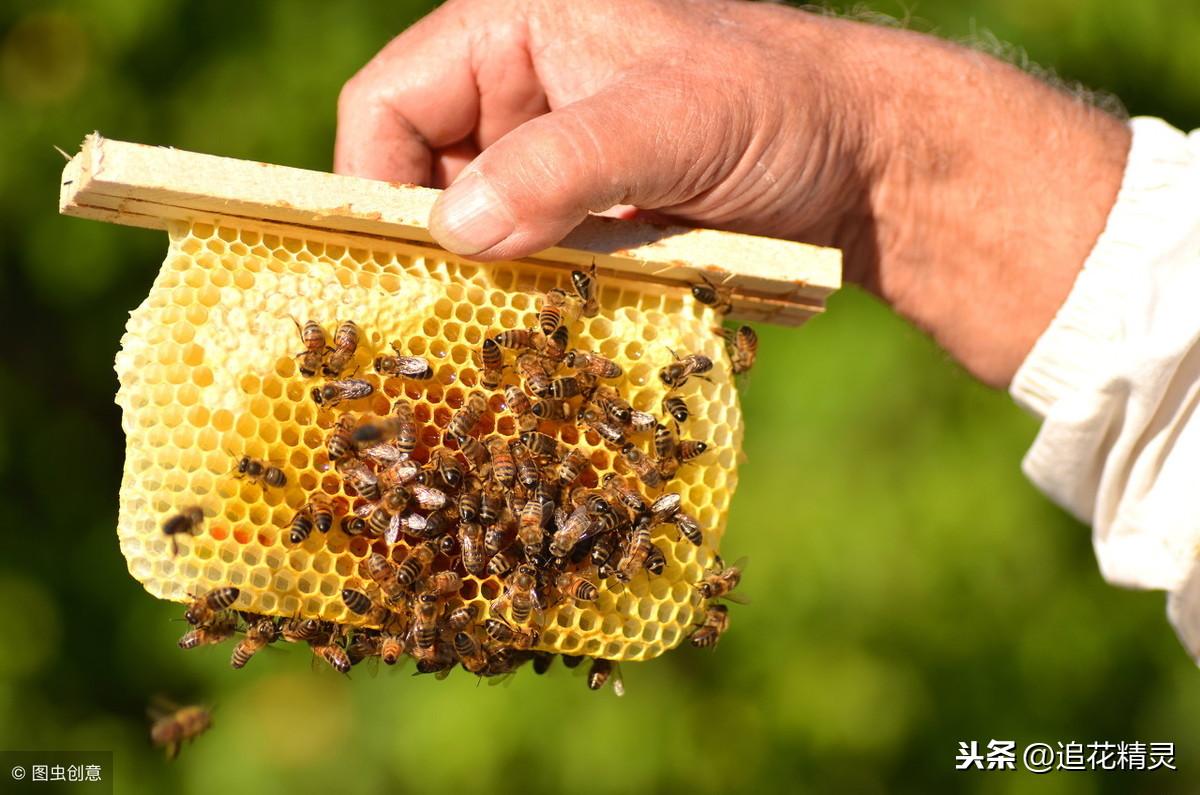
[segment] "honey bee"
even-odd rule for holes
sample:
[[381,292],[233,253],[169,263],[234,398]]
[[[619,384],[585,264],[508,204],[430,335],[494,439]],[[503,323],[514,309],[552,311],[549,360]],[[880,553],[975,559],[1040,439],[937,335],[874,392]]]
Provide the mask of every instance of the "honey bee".
[[461,631],[473,625],[478,615],[478,606],[473,603],[466,603],[452,610],[448,615],[446,620],[447,626],[456,631]]
[[605,659],[595,658],[592,663],[587,675],[587,684],[589,689],[594,691],[602,689],[611,678],[615,695],[624,696],[624,687],[620,672],[615,662]]
[[494,614],[502,614],[507,609],[513,621],[520,626],[529,623],[536,601],[535,589],[537,582],[537,569],[529,563],[523,563],[507,578],[503,594],[490,604],[490,611]]
[[491,338],[485,338],[481,344],[480,353],[480,360],[482,364],[480,383],[483,387],[490,390],[498,388],[502,381],[504,365],[502,350],[497,342]]
[[602,484],[604,493],[634,514],[641,514],[648,511],[649,507],[635,487],[616,473],[610,473],[605,476]]
[[538,316],[539,328],[544,336],[549,337],[564,323],[563,303],[561,299],[561,290],[552,297],[548,292],[544,298]]
[[494,484],[488,483],[481,494],[479,521],[486,527],[494,525],[499,519],[504,506],[504,495]]
[[715,284],[702,274],[700,274],[703,284],[692,285],[691,291],[695,299],[702,304],[713,307],[718,314],[724,315],[729,313],[733,308],[732,299],[733,292],[732,288]]
[[540,636],[539,630],[535,627],[531,627],[523,631],[513,627],[505,622],[500,620],[489,618],[484,621],[484,628],[489,637],[499,643],[521,650],[527,650],[536,645]]
[[688,514],[681,511],[675,516],[675,524],[680,533],[680,535],[696,546],[701,546],[703,542],[703,535],[698,522]]
[[680,494],[673,492],[668,492],[657,498],[651,505],[649,509],[656,523],[663,523],[670,522],[679,511],[682,503],[682,499]]
[[512,542],[512,535],[509,527],[503,524],[497,524],[487,529],[484,543],[485,555],[489,560]]
[[595,432],[608,443],[621,447],[627,444],[623,429],[619,424],[609,421],[605,416],[590,408],[586,408],[580,415],[580,421],[587,427]]
[[213,589],[193,598],[190,602],[185,612],[185,618],[189,624],[196,625],[206,624],[213,620],[217,612],[227,609],[235,603],[240,595],[240,589],[232,586],[226,586]]
[[690,639],[691,644],[696,647],[705,648],[709,647],[715,648],[720,638],[729,627],[728,607],[722,603],[708,606],[703,622],[693,633]]
[[540,552],[544,543],[543,521],[544,517],[544,504],[538,499],[529,499],[520,511],[518,530],[518,538],[525,552],[527,558],[534,559]]
[[666,566],[666,557],[660,548],[656,545],[651,545],[650,549],[643,564],[644,568],[651,574],[657,576],[662,574]]
[[677,424],[681,424],[687,421],[690,415],[688,405],[683,397],[669,395],[663,398],[662,404],[662,408],[665,413],[672,417]]
[[154,720],[149,731],[153,746],[165,748],[166,758],[171,761],[176,758],[184,742],[194,740],[210,728],[212,724],[211,713],[207,708],[199,706],[187,706],[169,711],[155,707],[150,708]]
[[678,445],[679,441],[672,427],[664,424],[657,424],[655,428],[654,438],[653,442],[655,455],[661,460],[675,457],[675,452]]
[[598,571],[599,576],[604,579],[611,575],[611,567],[604,569],[616,556],[619,540],[618,534],[609,533],[597,536],[590,553],[591,562],[603,571]]
[[463,567],[469,574],[480,576],[484,574],[487,562],[487,558],[484,548],[484,530],[480,525],[463,521],[458,525],[458,539]]
[[749,326],[744,325],[733,331],[721,329],[716,330],[723,335],[730,350],[731,368],[733,375],[739,375],[748,372],[753,366],[756,360],[758,341],[756,332]]
[[453,647],[464,668],[471,673],[480,674],[488,667],[488,658],[482,647],[472,634],[459,630],[454,636]]
[[419,508],[427,511],[440,509],[445,506],[447,499],[446,493],[432,486],[427,486],[419,484],[414,484],[411,488],[411,492],[413,497],[416,501]]
[[690,354],[681,358],[672,351],[675,361],[659,370],[659,377],[663,384],[671,389],[677,389],[682,387],[691,376],[701,377],[712,369],[713,363],[709,357],[701,354]]
[[341,598],[347,608],[357,615],[365,615],[369,613],[375,605],[370,598],[365,593],[350,588],[346,588],[341,591]]
[[541,675],[547,672],[555,659],[556,655],[548,652],[534,652],[533,661],[533,669],[536,674]]
[[333,350],[325,357],[323,369],[323,373],[326,377],[333,378],[339,377],[349,364],[356,352],[359,340],[359,327],[352,321],[345,321],[338,326],[334,334]]
[[465,457],[471,469],[478,472],[485,473],[490,463],[490,457],[484,444],[472,435],[459,439],[459,446]]
[[199,530],[204,520],[203,508],[194,505],[183,508],[180,512],[169,517],[164,521],[161,528],[163,533],[171,539],[172,544],[173,556],[178,555],[178,542],[175,535],[182,533],[193,535]]
[[517,357],[516,368],[523,380],[526,388],[536,397],[546,397],[550,395],[551,383],[551,375],[543,358],[529,353]]
[[366,559],[362,565],[367,577],[377,586],[388,604],[394,605],[404,600],[404,592],[410,583],[400,583],[396,566],[380,553],[374,552]]
[[405,651],[405,643],[404,638],[401,634],[389,633],[384,633],[380,639],[380,657],[386,665],[394,665]]
[[437,594],[427,592],[419,594],[413,607],[413,622],[411,631],[414,643],[418,649],[429,649],[435,645],[439,633],[438,621],[441,610],[441,600]]
[[571,275],[572,283],[581,302],[581,314],[585,317],[595,317],[599,312],[597,280],[596,275],[596,265],[593,260],[590,270],[586,271],[573,270]]
[[624,583],[630,581],[636,573],[642,569],[653,545],[651,539],[651,520],[647,517],[643,517],[636,525],[626,544],[624,552],[616,567],[615,576]]
[[569,332],[566,325],[561,325],[547,337],[541,351],[542,357],[553,362],[558,362],[565,358],[567,352],[569,341]]
[[314,526],[311,516],[310,507],[306,506],[295,513],[290,523],[289,540],[292,544],[301,544],[308,538],[311,533]]
[[348,674],[352,666],[351,660],[346,650],[332,640],[325,643],[314,643],[310,641],[309,645],[314,655],[323,660],[341,674]]
[[564,572],[557,578],[556,585],[559,592],[581,602],[590,602],[595,600],[599,594],[598,588],[595,584],[578,574],[570,572]]
[[557,523],[558,528],[554,534],[550,543],[549,551],[554,557],[562,559],[570,555],[572,549],[592,532],[595,526],[595,521],[585,504],[575,508],[570,514],[562,515]]
[[568,367],[592,374],[600,378],[613,379],[620,377],[625,373],[619,364],[599,355],[585,351],[573,350],[565,354],[565,363]]
[[423,582],[423,591],[442,597],[457,593],[461,590],[462,581],[459,575],[453,571],[447,570],[433,573]]
[[369,422],[361,425],[353,431],[352,440],[355,446],[359,449],[389,441],[394,441],[397,448],[401,453],[411,455],[416,448],[417,442],[417,430],[412,406],[407,400],[398,399],[393,407],[392,415],[378,422]]
[[572,448],[568,450],[558,463],[555,472],[558,479],[562,484],[570,484],[580,477],[589,462],[587,456],[577,449]]
[[397,376],[414,380],[429,380],[434,376],[434,372],[428,361],[424,357],[403,355],[400,349],[394,341],[391,346],[397,355],[393,356],[382,355],[375,358],[373,365],[377,373],[384,375]]
[[298,322],[293,318],[305,349],[294,356],[299,362],[298,369],[303,377],[313,377],[321,367],[326,355],[334,349],[327,346],[326,333],[317,321],[310,319],[301,328]]
[[519,386],[513,385],[509,385],[504,388],[505,401],[506,409],[518,417],[532,412],[532,406],[530,400],[523,390]]
[[427,573],[436,555],[436,548],[428,543],[423,543],[413,548],[400,565],[396,573],[396,580],[404,588],[410,588],[413,584]]
[[455,661],[451,644],[436,644],[427,648],[413,648],[411,653],[416,661],[416,669],[418,674],[435,674],[439,680],[447,676]]
[[347,378],[342,380],[330,381],[319,387],[313,387],[310,394],[314,402],[319,406],[333,408],[344,402],[364,398],[374,393],[374,387],[370,382],[355,378]]
[[534,488],[541,482],[541,473],[536,459],[532,456],[521,442],[513,440],[510,444],[510,449],[516,462],[517,480],[528,489]]
[[331,462],[337,463],[355,452],[355,445],[352,438],[355,430],[355,419],[347,414],[339,417],[326,440],[326,451]]
[[706,452],[708,445],[704,441],[690,440],[681,440],[678,445],[677,452],[677,456],[679,460],[685,462],[693,459]]
[[537,431],[529,431],[520,434],[520,441],[529,452],[534,456],[541,459],[551,459],[557,457],[558,445],[554,438]]
[[380,500],[383,492],[379,477],[366,467],[359,464],[342,468],[342,473],[347,484],[355,490],[358,495],[371,502]]
[[239,460],[236,467],[236,476],[240,478],[245,477],[256,483],[264,483],[268,486],[279,488],[285,486],[287,482],[287,478],[285,474],[280,468],[249,456],[243,455]]
[[569,669],[574,669],[581,663],[584,658],[582,655],[561,655],[562,659],[563,665]]
[[180,648],[186,650],[205,645],[212,645],[219,644],[233,635],[237,627],[237,617],[231,613],[219,613],[185,633],[178,642]]
[[349,514],[342,517],[338,525],[347,536],[355,536],[364,534],[367,529],[366,521],[361,517]]
[[462,445],[462,440],[468,437],[469,433],[479,421],[487,409],[487,399],[481,392],[473,391],[467,398],[463,405],[451,416],[446,428],[446,434],[458,440]]
[[[531,408],[532,413],[538,420],[549,421],[570,421],[573,415],[572,407],[562,398],[541,398],[534,401]],[[532,427],[536,429],[536,424]]]
[[506,441],[499,437],[490,437],[486,444],[490,455],[492,466],[492,475],[498,485],[509,490],[514,486],[516,479],[516,466],[514,457]]
[[440,511],[432,511],[428,515],[412,514],[401,517],[398,524],[408,533],[424,539],[435,539],[446,531],[448,522],[446,515]]
[[245,637],[236,644],[231,655],[231,666],[236,669],[242,669],[256,653],[277,640],[280,636],[279,626],[274,620],[266,617],[261,617],[249,624]]
[[716,599],[729,596],[740,582],[745,563],[743,558],[731,566],[725,566],[718,557],[716,567],[706,572],[702,580],[696,586],[702,597],[706,599]]
[[393,515],[401,513],[407,509],[411,502],[412,498],[412,491],[404,486],[398,485],[388,487],[382,494],[380,501],[380,506]]
[[456,496],[456,505],[460,519],[464,523],[474,523],[478,521],[481,504],[481,487],[477,479],[472,478],[466,487]]
[[451,453],[440,451],[433,455],[431,462],[441,481],[450,489],[458,489],[462,487],[466,474],[463,465]]
[[626,444],[621,450],[621,456],[624,461],[637,476],[644,485],[652,489],[659,487],[663,481],[663,477],[651,458],[631,444]]
[[635,433],[643,433],[648,432],[654,429],[658,423],[658,419],[652,413],[636,410],[630,411],[630,421],[628,425],[631,431]]
[[513,329],[501,332],[492,338],[500,347],[515,350],[534,349],[536,345],[536,329]]
[[280,629],[280,634],[283,639],[289,642],[301,642],[322,641],[328,639],[332,633],[332,625],[317,619],[304,619],[297,617],[285,621]]
[[489,575],[498,576],[504,576],[518,564],[519,560],[519,554],[515,546],[510,546],[499,551],[489,559],[486,570]]
[[591,387],[592,383],[589,379],[584,377],[586,373],[581,373],[574,376],[566,376],[552,379],[549,383],[548,396],[557,399],[568,399],[583,394]]
[[357,631],[346,647],[347,655],[352,666],[356,665],[367,659],[380,656],[381,652],[382,637],[378,634],[370,631]]

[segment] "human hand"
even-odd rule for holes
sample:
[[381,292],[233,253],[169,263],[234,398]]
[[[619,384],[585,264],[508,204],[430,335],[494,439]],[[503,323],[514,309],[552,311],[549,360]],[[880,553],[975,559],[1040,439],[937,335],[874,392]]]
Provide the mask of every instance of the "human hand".
[[510,0],[452,0],[392,41],[346,85],[340,98],[335,167],[340,173],[450,187],[434,207],[430,229],[446,249],[480,260],[516,258],[555,244],[587,214],[626,204],[691,223],[836,246],[845,252],[847,277],[876,291],[988,383],[1005,384],[1061,303],[1102,226],[1120,181],[1128,134],[1118,121],[991,58],[927,37],[799,12],[782,6],[715,0],[629,0],[575,4]]

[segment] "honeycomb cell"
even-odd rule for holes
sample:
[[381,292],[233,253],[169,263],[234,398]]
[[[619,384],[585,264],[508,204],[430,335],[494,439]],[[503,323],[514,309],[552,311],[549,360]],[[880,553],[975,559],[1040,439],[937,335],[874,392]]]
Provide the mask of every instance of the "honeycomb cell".
[[[412,401],[425,448],[437,446],[450,416],[479,383],[478,345],[500,330],[535,326],[539,292],[555,287],[573,291],[566,273],[530,262],[478,265],[459,261],[436,249],[307,230],[281,233],[247,224],[174,224],[167,258],[149,296],[131,316],[116,363],[121,385],[117,398],[129,430],[117,533],[131,573],[156,597],[177,600],[230,583],[243,589],[238,609],[362,624],[340,601],[343,587],[364,587],[358,565],[374,547],[363,537],[348,537],[337,525],[326,535],[313,532],[300,548],[287,541],[289,520],[317,488],[332,500],[339,519],[363,503],[334,471],[324,450],[335,415],[314,405],[309,392],[320,380],[302,378],[294,355],[302,348],[294,318],[319,320],[331,339],[338,322],[353,318],[364,332],[350,370],[376,387],[375,396],[337,411],[388,413],[399,394]],[[629,583],[599,580],[600,596],[594,603],[554,603],[541,614],[541,649],[626,660],[649,659],[680,643],[704,608],[694,584],[714,558],[724,532],[742,438],[741,414],[713,311],[679,295],[659,296],[662,288],[602,279],[599,316],[569,319],[572,347],[599,352],[624,367],[624,376],[611,382],[638,410],[658,413],[664,391],[656,371],[673,360],[670,351],[702,353],[713,359],[712,384],[692,378],[680,392],[699,421],[681,434],[710,444],[703,457],[683,465],[663,489],[681,494],[684,509],[703,523],[704,546],[698,549],[672,531],[656,531],[654,540],[668,561],[663,575],[636,574]],[[596,470],[583,481],[592,485],[610,471],[629,472],[629,466],[592,431],[581,432],[569,422],[560,426],[556,437],[580,448]],[[429,357],[436,377],[430,382],[381,381],[371,365],[375,356],[393,354],[392,343],[408,355]],[[178,538],[178,559],[159,528],[166,516],[189,504],[200,505],[207,518],[204,532]],[[233,477],[242,454],[281,466],[288,481],[279,489]],[[459,596],[483,609],[503,591],[501,579],[467,577]],[[476,433],[515,438],[518,427],[499,401],[478,424]],[[409,547],[403,541],[389,550],[400,561]],[[504,383],[519,382],[509,368]]]

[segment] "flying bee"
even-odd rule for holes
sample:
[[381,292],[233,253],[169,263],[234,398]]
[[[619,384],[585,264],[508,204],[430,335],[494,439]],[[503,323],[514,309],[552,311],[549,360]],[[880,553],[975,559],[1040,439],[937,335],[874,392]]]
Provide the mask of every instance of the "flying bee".
[[454,635],[453,646],[455,651],[464,668],[471,673],[479,674],[488,667],[488,658],[482,646],[471,633],[459,631]]
[[353,466],[342,467],[343,480],[358,493],[358,495],[371,502],[375,502],[381,499],[383,490],[378,476],[366,467],[358,463]]
[[549,549],[550,554],[559,559],[568,557],[575,546],[591,534],[595,526],[595,521],[585,504],[575,508],[570,514],[561,516],[557,522],[557,529],[552,538]]
[[314,525],[310,508],[307,505],[296,512],[291,521],[289,531],[289,541],[293,544],[301,544],[308,538],[313,529]]
[[597,354],[576,350],[565,353],[564,361],[567,366],[605,379],[613,379],[621,377],[624,372],[620,365],[613,361]]
[[687,402],[683,397],[668,395],[663,398],[662,405],[662,410],[671,417],[677,424],[681,424],[687,421],[689,417],[689,410]]
[[411,581],[407,584],[400,582],[397,567],[382,554],[374,552],[362,563],[362,568],[367,576],[379,589],[386,603],[390,605],[395,605],[403,600],[405,590]]
[[518,625],[528,625],[535,606],[535,588],[537,584],[537,570],[533,565],[527,563],[519,565],[516,569],[506,580],[504,593],[489,606],[492,613],[501,614],[507,609],[512,620]]
[[447,615],[446,623],[449,628],[456,631],[462,631],[473,625],[478,616],[479,608],[475,603],[467,603],[455,608]]
[[498,485],[506,489],[510,489],[514,486],[516,478],[516,466],[514,457],[506,441],[499,437],[490,437],[486,442],[492,465],[492,475]]
[[446,427],[446,434],[455,438],[461,443],[479,421],[487,409],[487,399],[481,392],[473,391],[462,405],[451,417]]
[[503,331],[492,338],[500,347],[513,350],[534,349],[536,345],[536,337],[537,331],[533,329],[512,329]]
[[590,269],[586,271],[573,270],[571,275],[572,283],[581,302],[581,314],[585,317],[594,317],[599,313],[598,294],[598,287],[596,275],[596,265],[593,259]]
[[523,631],[513,627],[505,622],[490,618],[484,621],[484,628],[489,637],[499,643],[521,650],[527,650],[536,645],[540,636],[539,630],[535,627],[531,627]]
[[188,706],[168,711],[155,707],[150,710],[154,720],[149,731],[153,746],[165,748],[166,758],[171,761],[176,758],[184,742],[194,740],[210,728],[212,724],[211,713],[207,708],[199,706]]
[[464,467],[455,456],[445,451],[439,451],[432,456],[431,463],[443,484],[451,489],[458,489],[462,487],[466,475]]
[[232,586],[225,586],[216,588],[194,597],[189,603],[185,613],[185,620],[194,626],[208,623],[213,620],[217,613],[230,607],[236,602],[240,595],[240,589]]
[[546,397],[550,395],[551,375],[544,358],[528,353],[518,356],[516,363],[516,368],[524,382],[524,386],[536,397]]
[[722,603],[708,606],[703,622],[691,635],[690,641],[693,646],[703,648],[715,648],[721,636],[727,631],[730,622],[727,606]]
[[411,632],[415,646],[419,649],[429,649],[435,645],[439,633],[438,620],[440,616],[442,603],[440,598],[437,594],[428,592],[419,594],[413,607],[413,622]]
[[350,658],[345,649],[331,640],[326,643],[316,643],[310,642],[310,647],[314,655],[323,660],[341,674],[348,674],[352,666]]
[[503,576],[513,569],[519,563],[519,553],[515,545],[513,545],[499,551],[489,559],[486,570],[489,575],[498,576]]
[[520,441],[532,455],[540,459],[551,459],[557,457],[558,449],[558,444],[554,438],[537,431],[529,431],[520,434]]
[[701,377],[712,369],[713,363],[709,357],[701,354],[690,354],[681,358],[672,351],[675,360],[661,369],[659,373],[659,377],[663,384],[671,389],[677,389],[682,387],[691,376]]
[[516,464],[517,480],[527,488],[535,488],[541,480],[541,473],[536,460],[520,441],[512,441],[509,446]]
[[423,510],[436,510],[445,506],[447,499],[446,493],[432,486],[427,486],[419,484],[413,484],[411,487],[412,494],[419,508]]
[[567,353],[569,342],[569,332],[566,325],[560,325],[556,330],[546,337],[541,350],[542,357],[553,362],[558,362],[564,359]]
[[171,539],[173,552],[173,556],[178,554],[178,542],[175,535],[183,533],[194,536],[204,521],[203,509],[195,505],[185,507],[178,513],[168,517],[161,526],[162,532]]
[[462,580],[458,574],[453,571],[445,570],[433,574],[424,580],[422,586],[423,592],[435,594],[440,597],[448,596],[459,592],[462,587]]
[[502,349],[493,338],[485,338],[481,344],[480,353],[480,361],[482,365],[480,377],[480,384],[490,390],[498,388],[502,381],[504,366]]
[[314,402],[319,406],[330,408],[336,407],[343,402],[364,398],[374,393],[374,387],[370,382],[355,378],[348,378],[343,380],[330,381],[319,387],[313,387],[310,394]]
[[655,455],[660,459],[665,459],[674,458],[679,441],[672,427],[668,425],[660,424],[656,424],[653,443]]
[[339,417],[326,440],[326,451],[331,462],[336,463],[353,454],[356,448],[353,439],[353,435],[355,431],[355,419],[349,415],[344,415]]
[[602,689],[611,678],[615,695],[624,696],[624,687],[621,675],[616,663],[607,659],[596,658],[592,662],[587,675],[587,685],[590,690],[596,691]]
[[534,401],[531,408],[532,414],[540,420],[549,421],[567,421],[571,419],[572,413],[570,405],[562,398],[541,398]]
[[703,284],[692,285],[691,292],[696,301],[707,306],[713,307],[718,314],[724,315],[729,313],[733,308],[732,301],[733,290],[729,287],[715,284],[702,274],[700,274]]
[[310,319],[301,328],[298,322],[293,318],[305,349],[293,357],[300,361],[298,367],[300,373],[305,377],[314,377],[320,368],[327,354],[333,350],[328,346],[325,332],[317,321]]
[[354,356],[358,346],[360,332],[358,326],[352,321],[344,321],[337,328],[335,332],[332,351],[324,358],[323,374],[330,378],[338,378],[347,367]]
[[653,545],[651,539],[651,523],[648,517],[643,517],[636,525],[626,544],[623,554],[617,565],[615,575],[618,579],[624,582],[631,580],[636,573],[642,569]]
[[410,588],[413,584],[427,573],[436,555],[436,548],[428,543],[422,543],[412,549],[400,565],[396,573],[396,580],[405,589]]
[[458,525],[458,539],[463,567],[470,574],[477,576],[484,575],[487,562],[487,558],[484,548],[484,531],[481,525],[464,521]]
[[576,573],[570,572],[561,573],[556,582],[556,586],[559,592],[580,602],[592,602],[598,597],[599,593],[597,586],[587,579]]
[[393,356],[384,355],[376,357],[373,363],[376,372],[383,375],[397,376],[413,380],[427,380],[433,378],[434,372],[428,361],[424,357],[403,355],[401,350],[394,341],[391,346],[397,355]]
[[604,478],[602,485],[604,493],[634,514],[646,513],[650,509],[644,499],[635,487],[631,485],[626,479],[615,473],[609,473]]
[[207,621],[202,623],[185,633],[178,642],[180,648],[186,650],[205,645],[212,645],[219,644],[233,635],[237,626],[237,617],[231,613],[219,613]]
[[707,451],[708,447],[706,442],[695,440],[682,440],[678,442],[677,455],[679,460],[684,462],[689,461],[701,455]]
[[643,564],[644,568],[651,574],[657,576],[662,574],[665,569],[667,561],[665,555],[658,546],[652,544]]
[[244,455],[239,460],[236,467],[236,477],[245,477],[256,483],[264,483],[268,486],[279,488],[285,486],[287,482],[287,477],[281,469],[269,463]]
[[236,644],[231,655],[231,666],[236,669],[242,669],[256,653],[270,644],[275,642],[280,636],[279,626],[274,620],[266,617],[262,617],[249,624],[245,637]]
[[374,602],[364,593],[354,589],[346,588],[341,591],[341,597],[343,602],[349,610],[358,615],[367,615],[375,606]]
[[632,444],[626,444],[621,450],[622,459],[638,477],[644,485],[651,489],[656,488],[662,484],[663,478],[652,459]]
[[569,484],[578,479],[588,465],[589,461],[586,455],[577,449],[571,447],[558,463],[555,470],[558,480],[563,484]]
[[740,582],[746,559],[741,559],[731,566],[726,566],[718,557],[716,567],[706,572],[703,578],[696,586],[702,597],[709,599],[727,598]]
[[545,534],[543,530],[544,506],[539,499],[529,499],[520,511],[518,529],[518,538],[528,559],[534,559],[540,552],[544,543]]

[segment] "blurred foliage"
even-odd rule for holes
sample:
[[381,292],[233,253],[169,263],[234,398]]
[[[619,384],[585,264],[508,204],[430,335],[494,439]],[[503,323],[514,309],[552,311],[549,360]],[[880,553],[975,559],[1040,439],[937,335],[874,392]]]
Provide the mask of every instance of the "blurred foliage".
[[[713,655],[682,649],[652,663],[626,666],[627,698],[593,694],[561,668],[543,680],[522,673],[507,687],[480,687],[466,674],[446,680],[356,673],[351,681],[316,671],[298,648],[264,654],[241,673],[228,669],[228,648],[179,653],[179,609],[150,599],[126,573],[113,533],[123,443],[111,364],[127,313],[144,295],[165,249],[163,235],[58,217],[54,211],[61,160],[51,145],[71,151],[92,128],[118,138],[320,169],[329,167],[338,86],[391,37],[428,9],[424,3],[187,3],[180,0],[97,0],[87,3],[11,0],[0,7],[0,305],[10,328],[0,368],[0,521],[6,536],[0,566],[0,748],[114,748],[119,792],[441,791],[620,792],[663,791],[972,792],[1188,792],[1200,789],[1200,679],[1164,620],[1161,594],[1120,592],[1101,583],[1085,529],[1051,506],[1024,481],[1017,466],[1037,427],[1004,396],[973,383],[928,341],[853,288],[833,299],[829,313],[799,333],[764,329],[760,361],[745,390],[748,457],[726,540],[726,553],[753,559],[744,588],[754,604],[734,609],[734,629]],[[1200,7],[1166,0],[1114,4],[1105,0],[929,0],[910,9],[912,26],[954,38],[989,35],[1021,46],[1032,61],[1122,98],[1132,113],[1160,114],[1181,127],[1200,127]],[[1176,741],[1180,773],[1137,777],[953,772],[959,739]],[[169,766],[148,746],[143,707],[158,692],[215,705],[216,729]],[[897,3],[869,3],[865,8],[905,16]]]

